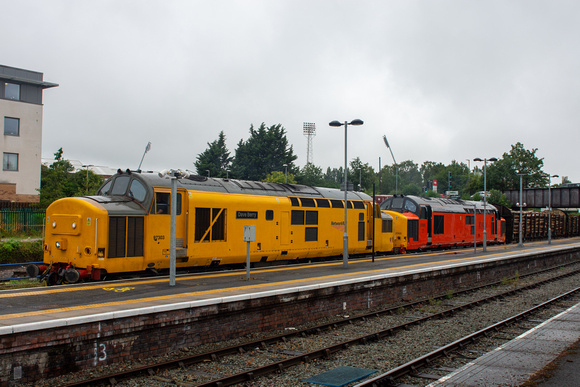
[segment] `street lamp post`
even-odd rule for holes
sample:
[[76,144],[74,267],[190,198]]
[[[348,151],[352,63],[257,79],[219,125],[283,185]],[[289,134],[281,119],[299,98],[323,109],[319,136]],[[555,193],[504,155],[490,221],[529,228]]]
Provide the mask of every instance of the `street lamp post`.
[[359,172],[359,191],[362,191],[362,168],[358,168]]
[[551,203],[551,178],[556,178],[560,176],[558,175],[546,175],[543,177],[548,177],[549,181],[549,189],[548,206],[549,212],[548,231],[548,244],[551,244],[551,214],[552,210]]
[[473,160],[479,162],[483,161],[484,163],[484,209],[483,242],[483,252],[487,251],[486,245],[487,246],[486,213],[487,194],[486,183],[486,177],[487,161],[493,162],[497,161],[497,158],[493,157],[488,159],[486,158],[482,159],[480,158],[476,158]]
[[285,169],[285,184],[287,184],[287,170],[288,164],[283,164],[283,165]]
[[523,219],[523,212],[522,208],[526,205],[523,201],[522,179],[523,176],[527,176],[527,174],[516,174],[519,176],[520,184],[519,202],[516,204],[518,205],[520,209],[519,214],[519,238],[518,247],[523,247],[522,235]]
[[347,180],[347,128],[349,124],[356,126],[363,125],[363,121],[359,119],[355,119],[349,123],[346,121],[342,123],[338,121],[333,121],[329,123],[330,126],[335,127],[339,127],[343,125],[345,128],[344,133],[345,135],[344,148],[344,207],[345,211],[344,216],[344,223],[343,246],[343,265],[346,269],[348,266],[348,245],[347,222],[347,188],[348,190]]
[[177,183],[178,179],[190,177],[188,171],[176,170],[163,170],[158,173],[159,177],[169,177],[171,182],[170,217],[170,255],[169,286],[175,286],[176,268],[176,229],[177,221],[176,223],[177,209]]
[[89,177],[89,173],[88,175],[89,169],[89,167],[93,167],[95,165],[82,165],[83,168],[86,168],[86,194],[88,195]]
[[383,139],[386,146],[389,150],[393,159],[395,168],[396,182],[396,193],[394,194],[398,194],[398,167],[391,148],[387,140],[386,135],[383,135]]

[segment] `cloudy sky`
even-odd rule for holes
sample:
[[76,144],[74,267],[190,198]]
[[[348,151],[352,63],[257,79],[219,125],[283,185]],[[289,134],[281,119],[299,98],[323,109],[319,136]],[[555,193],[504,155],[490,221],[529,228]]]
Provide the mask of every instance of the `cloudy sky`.
[[303,133],[303,121],[316,123],[313,162],[324,169],[344,165],[344,129],[328,127],[329,121],[363,119],[364,126],[349,128],[348,159],[357,157],[377,169],[380,156],[383,166],[393,161],[381,138],[386,134],[397,161],[466,162],[476,157],[499,157],[518,141],[544,159],[544,171],[580,182],[578,155],[580,131],[580,3],[576,0],[492,0],[382,1],[278,0],[146,1],[21,0],[3,2],[0,35],[2,51],[0,64],[43,72],[45,80],[61,85],[44,91],[43,157],[51,157],[62,146],[65,158],[79,160],[84,163],[136,169],[148,140],[153,144],[143,163],[142,169],[194,168],[193,163],[223,129],[232,155],[239,140],[248,138],[249,126],[283,124],[301,167],[306,163],[307,140]]

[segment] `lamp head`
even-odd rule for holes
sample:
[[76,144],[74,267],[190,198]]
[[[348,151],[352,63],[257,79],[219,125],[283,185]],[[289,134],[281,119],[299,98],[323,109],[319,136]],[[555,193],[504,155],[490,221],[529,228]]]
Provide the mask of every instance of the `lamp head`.
[[474,158],[473,161],[479,162],[484,161],[480,158]]
[[354,119],[356,120],[353,120],[348,124],[358,126],[360,125],[363,125],[364,122],[363,121],[359,119]]
[[383,139],[385,144],[387,148],[390,148],[389,144],[387,140],[386,135],[383,135]]
[[488,161],[493,162],[497,161],[498,159],[494,157],[493,157],[489,159],[488,160]]
[[342,126],[344,124],[336,120],[335,121],[331,121],[329,124],[329,126],[338,127]]

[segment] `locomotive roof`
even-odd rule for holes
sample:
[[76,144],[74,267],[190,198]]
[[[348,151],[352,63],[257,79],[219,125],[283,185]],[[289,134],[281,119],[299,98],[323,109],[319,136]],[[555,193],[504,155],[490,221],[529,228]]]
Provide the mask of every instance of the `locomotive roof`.
[[[401,199],[405,198],[410,199],[418,205],[430,206],[435,212],[444,212],[463,213],[467,209],[471,210],[475,207],[476,210],[483,210],[484,208],[483,202],[479,201],[470,201],[458,199],[424,197],[422,197],[411,195],[403,195],[399,196],[395,196],[386,200],[385,202],[391,201],[398,198]],[[493,211],[497,208],[487,202],[486,207],[487,211]]]
[[[194,190],[212,192],[274,196],[291,196],[314,197],[332,199],[344,199],[344,191],[336,189],[319,187],[314,187],[297,184],[290,184],[263,182],[233,179],[214,178],[196,175],[191,175],[185,178],[181,178],[177,179],[177,187],[189,190]],[[125,171],[127,172],[119,172],[108,180],[116,178],[117,176],[130,174],[139,178],[151,187],[171,187],[171,178],[167,176],[161,176],[157,173],[145,172]],[[372,197],[362,192],[348,191],[347,196],[347,200],[362,200],[371,201]]]

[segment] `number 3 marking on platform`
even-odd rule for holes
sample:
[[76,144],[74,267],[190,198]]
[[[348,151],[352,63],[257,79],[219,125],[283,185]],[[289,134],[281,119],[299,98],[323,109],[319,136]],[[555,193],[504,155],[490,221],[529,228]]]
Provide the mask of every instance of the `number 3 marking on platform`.
[[[100,351],[99,349],[98,351],[96,347],[95,350],[95,354],[99,361],[103,361],[107,359],[106,346],[105,344],[99,344]],[[99,355],[100,353],[100,357]]]

